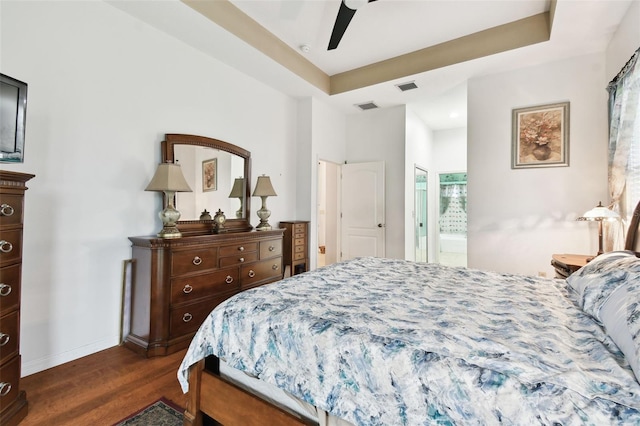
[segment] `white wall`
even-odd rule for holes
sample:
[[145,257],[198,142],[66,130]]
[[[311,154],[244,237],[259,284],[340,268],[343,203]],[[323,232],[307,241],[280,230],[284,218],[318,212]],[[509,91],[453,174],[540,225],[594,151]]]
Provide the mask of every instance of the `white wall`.
[[613,37],[607,49],[606,56],[606,75],[607,81],[612,80],[640,46],[640,1],[633,1]]
[[[298,177],[298,215],[297,219],[310,220],[310,253],[311,269],[315,269],[317,265],[318,229],[318,207],[317,202],[318,180],[318,161],[322,160],[336,164],[343,164],[346,158],[346,120],[344,115],[335,111],[319,100],[314,98],[307,100],[301,101],[304,105],[304,112],[308,115],[310,124],[309,133],[309,148],[305,152],[305,157],[299,157],[300,170]],[[331,186],[334,190],[327,193],[327,206],[332,211],[326,214],[333,216],[326,219],[327,233],[329,240],[324,242],[329,245],[328,261],[336,257],[336,252],[340,242],[336,240],[338,234],[337,221],[338,210],[339,206],[335,204],[338,198],[335,190],[338,184],[334,175],[325,180],[325,184]],[[334,166],[328,169],[335,171]]]
[[385,165],[385,237],[386,257],[404,259],[405,253],[405,186],[405,140],[406,106],[370,110],[348,115],[346,128],[347,140],[346,158],[349,163],[384,161]]
[[[405,259],[415,261],[415,167],[419,166],[427,170],[428,185],[432,185],[435,173],[431,170],[436,157],[433,153],[433,133],[429,128],[411,109],[407,107],[406,114],[405,133],[406,137],[405,148],[405,163],[404,167],[405,181],[404,191],[405,221],[405,237],[404,245]],[[429,260],[433,260],[433,238],[431,238],[431,229],[427,223],[428,235],[427,233],[428,243],[427,251]],[[428,222],[433,222],[431,207],[432,203],[432,189],[428,187]]]
[[[122,263],[132,255],[128,236],[154,234],[161,226],[156,214],[161,208],[161,195],[143,191],[160,160],[160,142],[165,133],[191,133],[215,137],[241,146],[252,152],[252,187],[258,174],[269,174],[279,196],[270,198],[271,224],[295,216],[297,102],[253,80],[102,2],[0,2],[1,72],[29,83],[25,154],[25,163],[16,165],[2,164],[5,169],[35,174],[26,195],[21,331],[22,335],[23,376],[118,344],[119,333]],[[252,199],[252,224],[257,224],[258,197]]]
[[[536,275],[539,271],[551,276],[550,258],[553,253],[594,253],[598,250],[594,230],[583,222],[575,222],[575,218],[601,201],[607,202],[607,97],[605,89],[605,62],[604,53],[573,58],[562,61],[470,80],[468,87],[468,265],[476,268]],[[562,101],[570,101],[570,167],[511,169],[511,109]]]

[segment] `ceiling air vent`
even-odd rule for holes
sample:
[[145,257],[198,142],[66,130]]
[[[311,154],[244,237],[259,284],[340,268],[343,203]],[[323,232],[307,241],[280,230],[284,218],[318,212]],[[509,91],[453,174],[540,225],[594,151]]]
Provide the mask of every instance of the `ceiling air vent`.
[[404,92],[405,91],[416,89],[418,88],[414,81],[410,81],[412,82],[408,82],[395,85],[398,89]]
[[372,101],[363,103],[359,104],[354,105],[364,111],[366,110],[375,109],[379,107]]

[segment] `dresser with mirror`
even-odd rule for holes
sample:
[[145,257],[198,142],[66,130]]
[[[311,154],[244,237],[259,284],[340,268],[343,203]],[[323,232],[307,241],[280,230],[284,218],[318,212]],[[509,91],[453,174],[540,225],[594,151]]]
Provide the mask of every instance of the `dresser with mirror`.
[[[187,347],[202,322],[215,306],[238,292],[282,279],[283,230],[254,231],[250,223],[251,155],[249,151],[224,141],[196,135],[167,134],[161,145],[162,161],[179,164],[193,192],[178,192],[173,200],[182,217],[177,225],[182,238],[160,238],[156,236],[130,237],[133,261],[130,298],[129,330],[124,339],[125,346],[147,357],[169,354]],[[213,217],[217,210],[225,212],[224,230],[215,229]],[[205,170],[215,163],[213,177]]]

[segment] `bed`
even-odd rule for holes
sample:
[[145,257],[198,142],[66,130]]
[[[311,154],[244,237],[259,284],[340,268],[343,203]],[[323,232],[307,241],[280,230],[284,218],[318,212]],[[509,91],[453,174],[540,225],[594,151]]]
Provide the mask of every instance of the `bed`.
[[194,337],[177,374],[188,399],[184,425],[200,425],[212,419],[224,425],[309,425],[554,424],[640,424],[640,267],[636,238],[640,210],[636,210],[624,250],[600,255],[565,281],[381,258],[361,258],[339,263],[238,294],[215,308]]

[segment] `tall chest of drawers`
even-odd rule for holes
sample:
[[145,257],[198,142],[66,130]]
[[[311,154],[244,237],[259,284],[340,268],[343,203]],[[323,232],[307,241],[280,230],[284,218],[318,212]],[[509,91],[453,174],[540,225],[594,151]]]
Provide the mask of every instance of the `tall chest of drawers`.
[[28,409],[26,394],[19,386],[21,371],[20,338],[20,311],[22,248],[24,195],[27,188],[25,184],[35,175],[0,170],[0,425],[16,425],[27,415]]
[[238,292],[282,279],[283,273],[282,259],[283,239],[283,230],[241,232],[213,235],[188,236],[176,239],[162,239],[155,237],[130,237],[134,266],[131,293],[130,332],[125,338],[124,345],[147,357],[166,355],[187,347],[198,328],[212,309],[220,303]]
[[309,230],[309,221],[280,221],[280,227],[285,229],[284,240],[284,265],[290,267],[291,275],[295,275],[309,270],[309,240],[308,236]]

